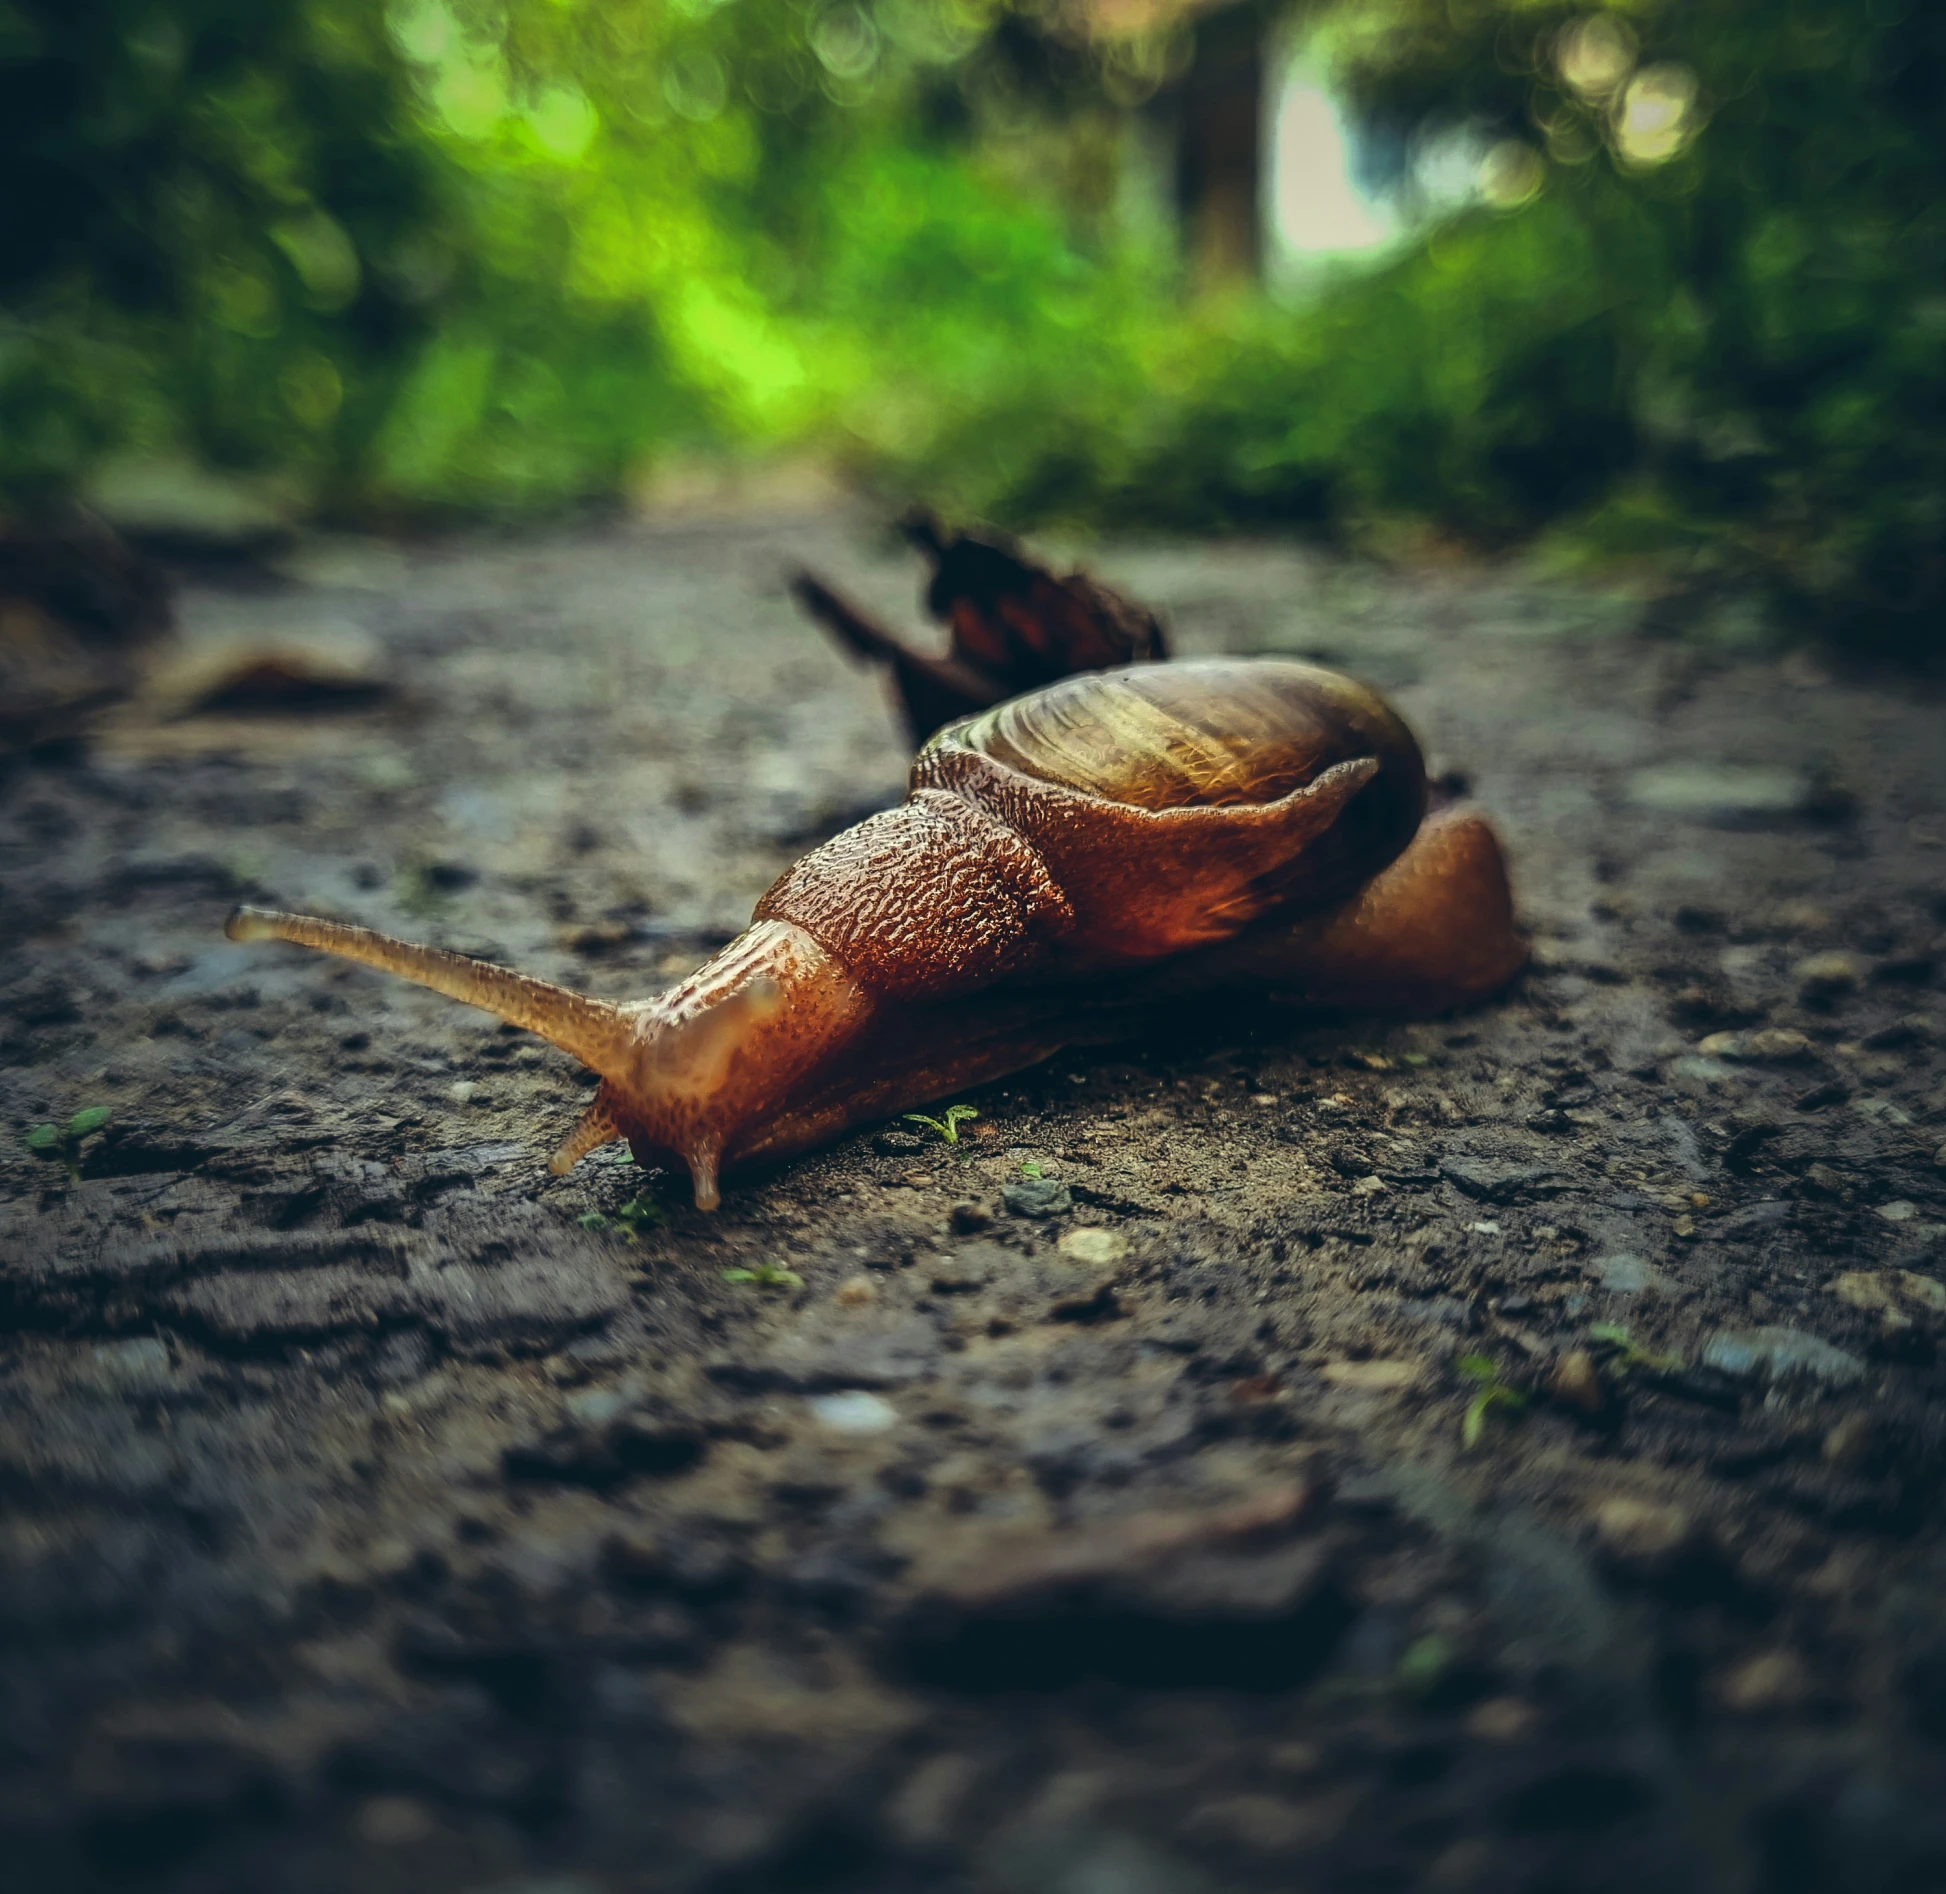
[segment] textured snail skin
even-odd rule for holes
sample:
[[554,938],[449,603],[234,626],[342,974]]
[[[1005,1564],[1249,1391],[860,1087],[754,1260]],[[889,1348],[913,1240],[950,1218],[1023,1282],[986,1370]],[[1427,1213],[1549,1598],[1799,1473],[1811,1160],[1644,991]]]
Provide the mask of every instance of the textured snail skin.
[[1303,1005],[1430,1015],[1492,994],[1525,963],[1499,846],[1478,814],[1453,810],[1427,818],[1424,767],[1411,733],[1375,693],[1331,672],[1284,661],[1211,661],[1070,677],[942,731],[916,758],[908,800],[814,849],[772,884],[745,933],[668,994],[631,1006],[595,1001],[512,972],[334,923],[240,908],[227,926],[232,939],[284,939],[383,967],[541,1033],[603,1076],[593,1105],[553,1161],[558,1172],[607,1141],[625,1137],[645,1165],[673,1157],[689,1166],[699,1207],[716,1205],[720,1167],[789,1156],[866,1122],[1032,1065],[1065,1046],[1124,1038],[1164,1010],[1226,992]]

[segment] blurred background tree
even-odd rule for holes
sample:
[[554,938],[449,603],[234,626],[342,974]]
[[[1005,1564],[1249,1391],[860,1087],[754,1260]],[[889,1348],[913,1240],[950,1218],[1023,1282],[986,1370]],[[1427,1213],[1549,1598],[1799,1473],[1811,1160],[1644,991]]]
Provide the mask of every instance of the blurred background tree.
[[[0,0],[0,488],[18,500],[112,485],[118,467],[161,460],[241,471],[294,504],[365,517],[548,505],[652,487],[685,467],[803,453],[899,490],[1017,522],[1316,529],[1384,546],[1432,536],[1659,559],[1695,584],[1759,582],[1784,611],[1876,641],[1936,647],[1946,579],[1946,205],[1935,117],[1946,66],[1946,19],[1907,0],[1286,0],[67,0]],[[1370,231],[1355,254],[1291,253],[1279,220],[1330,185],[1329,162],[1348,167]],[[1297,58],[1344,123],[1343,151],[1312,163],[1283,133]]]

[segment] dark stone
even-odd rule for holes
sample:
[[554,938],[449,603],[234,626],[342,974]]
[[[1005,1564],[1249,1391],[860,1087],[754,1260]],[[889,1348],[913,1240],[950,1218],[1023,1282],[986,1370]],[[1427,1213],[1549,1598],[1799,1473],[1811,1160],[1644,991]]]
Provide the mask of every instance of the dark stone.
[[1323,1668],[1355,1614],[1337,1579],[1329,1543],[1319,1536],[1291,1532],[1307,1501],[1300,1488],[1196,1516],[1134,1515],[1019,1540],[986,1543],[964,1566],[950,1566],[922,1586],[893,1632],[888,1655],[897,1669],[925,1682],[968,1693],[1059,1690],[1088,1677],[1151,1688],[1198,1686],[1258,1692],[1290,1690]]
[[1776,1230],[1790,1222],[1794,1207],[1788,1200],[1762,1200],[1721,1219],[1714,1227],[1714,1234],[1727,1240],[1756,1236]]
[[1042,1177],[1024,1179],[1006,1186],[1003,1191],[1003,1201],[1010,1214],[1031,1219],[1042,1220],[1066,1214],[1072,1207],[1072,1197],[1067,1184],[1057,1179]]
[[1561,1171],[1543,1166],[1518,1166],[1451,1157],[1441,1160],[1440,1173],[1466,1195],[1493,1204],[1511,1204],[1525,1197],[1554,1195],[1567,1188],[1572,1181]]

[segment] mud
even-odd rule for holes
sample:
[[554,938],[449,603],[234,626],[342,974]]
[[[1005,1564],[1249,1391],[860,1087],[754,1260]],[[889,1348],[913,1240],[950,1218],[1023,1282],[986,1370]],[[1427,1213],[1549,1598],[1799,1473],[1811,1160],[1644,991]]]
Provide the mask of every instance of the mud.
[[[719,1215],[608,1154],[555,1181],[543,1165],[591,1089],[564,1057],[435,997],[283,948],[229,946],[219,925],[236,899],[345,915],[613,995],[646,995],[695,966],[802,847],[898,795],[906,755],[887,703],[795,616],[784,575],[809,562],[895,622],[915,622],[914,573],[891,543],[837,512],[661,529],[604,524],[422,547],[307,541],[278,566],[191,574],[181,604],[189,642],[375,640],[388,691],[270,714],[119,714],[89,750],[0,780],[0,1114],[0,1821],[12,1887],[53,1890],[931,1890],[1002,1894],[1263,1890],[1917,1890],[1946,1884],[1946,1370],[1945,780],[1939,703],[1918,688],[1738,647],[1661,642],[1640,598],[1504,569],[1383,576],[1277,546],[1101,548],[1103,575],[1168,612],[1176,649],[1323,655],[1385,688],[1504,832],[1536,964],[1511,995],[1468,1016],[1408,1027],[1245,1010],[988,1088],[954,1142],[904,1122],[732,1187]],[[93,1106],[114,1114],[60,1163],[21,1139]]]

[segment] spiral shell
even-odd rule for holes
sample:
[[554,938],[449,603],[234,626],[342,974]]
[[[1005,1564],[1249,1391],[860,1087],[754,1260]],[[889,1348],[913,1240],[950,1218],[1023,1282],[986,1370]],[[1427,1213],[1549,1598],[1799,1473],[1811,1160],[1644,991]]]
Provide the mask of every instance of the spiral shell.
[[1351,891],[1400,855],[1424,816],[1426,787],[1422,757],[1408,729],[1374,693],[1340,674],[1292,661],[1212,660],[1078,676],[942,731],[913,766],[913,790],[949,789],[1033,844],[1076,917],[1063,949],[1082,961],[1146,959],[1227,937],[1276,908],[1325,904]]

